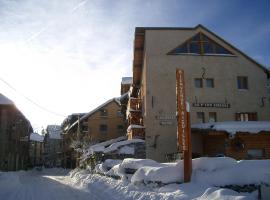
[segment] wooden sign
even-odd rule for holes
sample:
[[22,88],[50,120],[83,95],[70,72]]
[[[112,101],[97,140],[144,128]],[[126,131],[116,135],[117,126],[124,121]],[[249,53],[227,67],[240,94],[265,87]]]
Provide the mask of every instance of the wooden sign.
[[191,178],[192,168],[192,158],[191,141],[190,122],[190,118],[189,109],[187,113],[187,109],[185,92],[184,71],[180,69],[176,69],[176,85],[177,107],[177,118],[178,124],[177,128],[178,144],[179,151],[183,153],[184,165],[184,182],[189,182]]
[[193,107],[205,107],[220,108],[230,108],[230,104],[226,103],[193,103],[193,105],[192,103]]

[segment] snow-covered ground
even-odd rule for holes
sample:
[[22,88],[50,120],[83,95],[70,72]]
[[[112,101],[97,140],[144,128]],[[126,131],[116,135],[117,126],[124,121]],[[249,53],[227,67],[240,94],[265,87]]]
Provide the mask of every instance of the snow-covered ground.
[[[5,172],[0,172],[0,199],[7,200],[63,200],[73,200],[71,199],[82,200],[86,199],[97,200],[101,199],[104,200],[117,200],[121,199],[160,200],[164,199],[168,200],[181,199],[198,199],[202,200],[207,199],[240,199],[257,199],[258,192],[248,193],[240,193],[227,189],[223,189],[206,184],[197,182],[182,184],[171,184],[161,187],[154,187],[131,183],[131,182],[123,180],[117,180],[103,176],[92,174],[86,170],[74,170],[70,172],[62,169],[44,169],[43,171],[31,170],[33,171]],[[206,178],[211,179],[211,177],[207,177]]]

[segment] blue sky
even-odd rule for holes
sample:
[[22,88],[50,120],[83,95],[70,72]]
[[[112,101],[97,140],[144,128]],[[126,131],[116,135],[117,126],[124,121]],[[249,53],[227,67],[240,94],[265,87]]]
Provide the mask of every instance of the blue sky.
[[[270,67],[270,11],[270,1],[260,1],[228,0],[224,1],[212,0],[199,1],[191,0],[168,0],[164,1],[130,0],[71,0],[67,1],[53,0],[21,0],[6,1],[0,0],[0,49],[1,57],[0,64],[1,78],[17,89],[17,93],[0,81],[0,92],[11,98],[22,111],[30,120],[35,128],[44,127],[48,124],[60,124],[66,115],[76,112],[88,112],[109,99],[120,95],[120,84],[122,76],[131,76],[134,32],[136,26],[194,27],[200,23],[253,58],[263,65]],[[36,103],[47,109],[60,114],[56,115],[34,105],[23,97],[24,95]]]

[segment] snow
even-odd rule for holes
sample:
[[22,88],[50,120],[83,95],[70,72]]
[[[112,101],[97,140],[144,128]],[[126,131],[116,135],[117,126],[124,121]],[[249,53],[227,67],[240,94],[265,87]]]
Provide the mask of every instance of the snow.
[[[119,147],[132,144],[137,143],[144,143],[145,141],[141,139],[129,139],[131,140],[127,140],[118,142],[112,144],[108,147],[103,150],[104,153],[107,153],[112,152],[118,149]],[[127,153],[124,151],[128,149],[124,149],[123,148],[122,153]],[[127,154],[129,153],[128,151]],[[130,152],[130,149],[129,150]]]
[[125,159],[124,159],[122,163],[120,165],[121,168],[126,169],[140,169],[138,168],[146,166],[153,167],[159,166],[163,165],[153,160],[149,159],[137,159],[131,158],[127,158]]
[[7,97],[0,93],[0,105],[14,105],[14,103],[9,99]]
[[238,132],[258,133],[262,131],[270,131],[270,121],[247,121],[243,122],[237,121],[228,121],[224,122],[219,122],[207,123],[195,124],[191,126],[191,128],[196,129],[205,129],[210,130],[225,131],[231,134],[235,134]]
[[[236,185],[257,184],[265,183],[266,184],[270,184],[270,160],[249,160],[237,161],[231,158],[209,158],[205,157],[192,160],[193,165],[192,182],[214,186]],[[160,164],[160,166],[156,166],[150,167],[151,166],[143,167],[139,168],[131,178],[131,182],[135,184],[141,183],[156,182],[160,182],[164,184],[173,183],[179,183],[183,182],[183,162],[179,161],[177,164],[168,166],[165,164]],[[147,162],[151,162],[147,160]]]
[[137,143],[145,143],[145,141],[140,139],[136,139],[126,140],[128,138],[125,136],[123,136],[118,138],[110,140],[87,147],[83,152],[82,158],[85,159],[96,152],[109,153],[113,152],[119,154],[125,154],[130,155],[135,153],[134,146],[131,146]]
[[132,129],[144,128],[144,126],[133,124],[132,124],[128,126],[127,130],[128,132]]
[[[193,182],[181,184],[170,184],[160,187],[146,187],[142,185],[135,185],[127,181],[113,179],[108,177],[90,173],[89,171],[76,169],[68,173],[68,170],[58,169],[43,169],[43,171],[38,171],[34,170],[30,171],[8,172],[0,172],[0,195],[1,199],[10,200],[26,200],[30,199],[37,200],[58,199],[73,200],[84,200],[88,199],[97,200],[102,200],[106,199],[115,200],[123,199],[128,200],[142,199],[161,200],[174,200],[178,199],[183,200],[197,199],[204,200],[208,199],[225,200],[240,200],[244,199],[255,200],[258,196],[258,192],[248,193],[239,193],[229,189],[223,189],[209,185],[207,182]],[[254,169],[258,164],[262,166],[259,170],[263,168],[269,169],[269,161],[256,161],[251,163],[248,161],[239,162],[244,172],[247,166]],[[119,174],[119,164],[110,169]],[[182,164],[176,164],[164,165],[164,169],[169,166],[174,167],[178,167]],[[158,172],[164,177],[166,176],[167,170]],[[107,165],[115,164],[118,162],[108,160]],[[205,180],[212,179],[211,173]],[[153,164],[154,162],[147,160],[145,163]],[[179,171],[174,171],[174,174],[180,174]],[[223,178],[227,179],[231,178],[224,175]],[[211,162],[211,158],[207,161]],[[200,163],[204,163],[206,160]]]
[[31,133],[30,138],[31,141],[43,142],[44,141],[44,137],[43,136],[38,134],[39,133]]
[[131,78],[133,77],[122,77],[122,80],[121,84],[132,84],[133,79]]

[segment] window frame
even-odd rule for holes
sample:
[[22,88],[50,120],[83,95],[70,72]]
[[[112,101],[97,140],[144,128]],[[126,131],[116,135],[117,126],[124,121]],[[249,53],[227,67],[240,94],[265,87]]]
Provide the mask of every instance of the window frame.
[[[217,122],[217,112],[209,112],[208,115],[209,119],[208,117],[208,122]],[[214,121],[210,121],[210,114],[214,114]]]
[[[107,124],[101,124],[99,125],[99,132],[101,132],[101,133],[107,133],[108,132],[108,125]],[[106,127],[106,130],[105,129],[103,129],[104,127]],[[103,128],[102,127],[103,127]]]
[[[194,84],[195,88],[203,88],[203,79],[201,78],[194,78]],[[200,81],[200,86],[198,87],[196,83],[198,82],[196,81]]]
[[197,120],[199,121],[200,119],[199,115],[202,114],[202,122],[199,122],[200,123],[205,123],[205,113],[201,111],[202,112],[196,112]]
[[244,91],[249,90],[248,77],[249,76],[237,76],[237,89],[240,90]]
[[[214,88],[215,87],[215,83],[214,78],[206,78],[205,81],[206,88]],[[209,81],[212,81],[210,86],[208,85]]]

